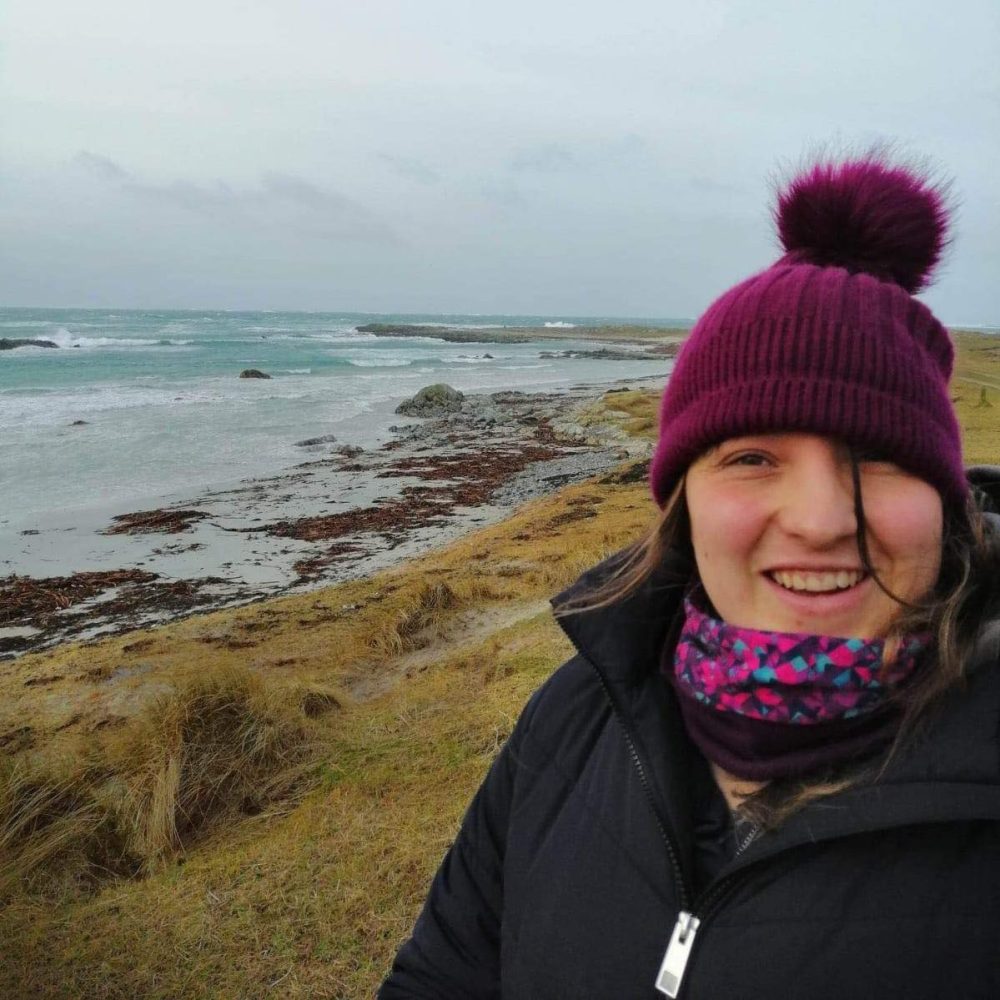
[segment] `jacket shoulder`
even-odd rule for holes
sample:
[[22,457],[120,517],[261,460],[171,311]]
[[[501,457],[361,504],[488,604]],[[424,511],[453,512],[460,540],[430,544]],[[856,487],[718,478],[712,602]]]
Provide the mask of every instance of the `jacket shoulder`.
[[606,702],[596,669],[581,654],[575,654],[554,671],[532,695],[525,706],[518,727],[525,734],[542,741],[563,731],[574,722],[589,716],[592,710]]

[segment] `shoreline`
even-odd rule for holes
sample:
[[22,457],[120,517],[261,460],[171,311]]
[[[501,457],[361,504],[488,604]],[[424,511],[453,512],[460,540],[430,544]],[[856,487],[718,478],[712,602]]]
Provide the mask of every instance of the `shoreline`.
[[52,565],[54,572],[6,575],[0,581],[5,610],[0,622],[0,662],[74,641],[90,641],[217,610],[313,590],[387,569],[506,517],[521,503],[614,467],[630,457],[644,457],[648,447],[609,422],[595,422],[586,414],[610,391],[632,387],[661,388],[670,373],[574,385],[557,391],[522,393],[513,390],[466,395],[459,410],[430,417],[397,416],[387,438],[366,451],[323,438],[303,445],[303,462],[276,474],[176,496],[152,509],[115,513],[95,506],[80,523],[42,525],[26,532],[39,554],[32,569]]

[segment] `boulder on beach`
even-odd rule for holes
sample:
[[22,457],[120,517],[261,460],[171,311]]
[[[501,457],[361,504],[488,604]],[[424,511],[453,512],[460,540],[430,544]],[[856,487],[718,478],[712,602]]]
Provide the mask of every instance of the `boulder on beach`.
[[460,410],[464,394],[446,384],[439,383],[424,387],[415,394],[411,399],[403,401],[396,409],[395,413],[413,416],[428,417],[438,416]]
[[319,445],[335,443],[337,439],[335,435],[331,434],[323,435],[306,439],[295,443],[295,447],[310,447]]
[[240,374],[238,378],[271,379],[271,376],[257,369],[245,369]]
[[5,350],[11,350],[19,347],[32,346],[57,349],[58,345],[52,341],[37,339],[20,339],[0,338],[0,351]]
[[349,458],[355,457],[363,453],[364,449],[360,446],[347,444],[343,444],[335,448],[334,452]]

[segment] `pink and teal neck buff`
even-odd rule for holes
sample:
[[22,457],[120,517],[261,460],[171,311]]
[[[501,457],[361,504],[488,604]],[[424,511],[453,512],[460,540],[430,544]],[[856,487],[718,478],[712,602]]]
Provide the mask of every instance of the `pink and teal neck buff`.
[[898,714],[888,695],[912,675],[932,642],[929,635],[906,636],[891,664],[883,664],[884,643],[879,640],[774,632],[734,626],[706,614],[690,597],[685,600],[683,626],[673,650],[665,650],[663,670],[677,690],[684,721],[690,737],[706,757],[740,779],[761,780],[799,776],[865,756],[890,741],[898,726]]

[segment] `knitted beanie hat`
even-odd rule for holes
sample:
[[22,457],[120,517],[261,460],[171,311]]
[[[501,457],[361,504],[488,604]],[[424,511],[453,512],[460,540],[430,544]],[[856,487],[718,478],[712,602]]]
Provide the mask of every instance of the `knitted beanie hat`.
[[926,286],[944,247],[948,220],[942,192],[925,178],[876,154],[842,163],[820,163],[793,180],[779,195],[775,217],[784,255],[774,265],[723,293],[696,323],[680,352],[661,401],[659,438],[651,464],[650,483],[656,502],[662,507],[689,465],[707,448],[733,436],[771,432],[806,432],[836,437],[855,447],[885,454],[904,469],[934,485],[946,502],[963,503],[968,488],[963,468],[959,430],[948,391],[954,351],[946,329],[913,294]]

